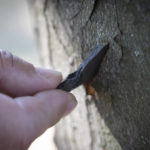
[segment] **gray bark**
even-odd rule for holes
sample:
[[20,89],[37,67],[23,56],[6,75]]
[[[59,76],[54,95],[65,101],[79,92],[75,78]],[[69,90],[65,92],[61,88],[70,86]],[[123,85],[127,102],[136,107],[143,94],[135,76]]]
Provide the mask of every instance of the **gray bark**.
[[96,80],[93,84],[97,92],[99,99],[97,100],[91,97],[87,96],[84,87],[80,87],[73,91],[78,100],[78,106],[72,114],[60,121],[56,128],[56,135],[55,139],[59,150],[145,150],[150,150],[150,85],[150,0],[30,0],[29,2],[34,15],[36,31],[44,64],[49,66],[50,62],[55,69],[63,72],[64,77],[69,73],[75,70],[82,61],[94,47],[100,44],[104,44],[109,42],[110,46],[109,50],[107,54],[108,58],[108,64],[104,61],[99,71],[102,76],[97,76]]

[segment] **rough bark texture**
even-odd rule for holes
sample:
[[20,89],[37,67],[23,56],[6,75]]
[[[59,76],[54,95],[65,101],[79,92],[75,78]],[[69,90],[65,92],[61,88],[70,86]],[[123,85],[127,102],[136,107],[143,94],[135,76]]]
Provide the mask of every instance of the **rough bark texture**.
[[34,13],[36,29],[41,49],[41,53],[44,63],[49,66],[50,62],[55,69],[63,72],[64,76],[76,69],[77,67],[95,46],[109,42],[110,46],[109,50],[107,54],[108,58],[108,64],[104,61],[100,69],[100,73],[93,84],[98,94],[99,99],[96,100],[86,95],[84,88],[82,86],[73,91],[78,100],[78,107],[71,115],[60,121],[56,128],[56,142],[59,150],[143,150],[150,150],[150,62],[150,0],[29,0],[30,6]]

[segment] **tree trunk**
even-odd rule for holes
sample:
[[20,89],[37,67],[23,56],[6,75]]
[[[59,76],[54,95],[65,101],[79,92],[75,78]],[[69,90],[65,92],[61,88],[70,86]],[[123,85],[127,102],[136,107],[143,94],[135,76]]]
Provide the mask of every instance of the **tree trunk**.
[[59,150],[150,150],[150,62],[150,0],[29,0],[30,8],[33,12],[35,20],[35,25],[42,57],[45,65],[50,67],[50,64],[56,69],[62,72],[64,77],[71,72],[73,72],[94,47],[100,44],[102,45],[109,43],[110,47],[107,53],[107,62],[103,61],[97,77],[93,84],[98,94],[98,100],[86,95],[85,88],[81,86],[73,91],[78,101],[78,106],[72,114],[60,121],[56,128],[56,133],[55,140]]

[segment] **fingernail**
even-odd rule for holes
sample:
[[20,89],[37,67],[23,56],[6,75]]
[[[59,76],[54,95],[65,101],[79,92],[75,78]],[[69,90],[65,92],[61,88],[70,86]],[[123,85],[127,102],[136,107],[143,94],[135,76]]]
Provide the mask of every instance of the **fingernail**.
[[54,70],[52,70],[49,72],[55,76],[55,77],[62,78],[62,73]]
[[77,104],[77,102],[75,98],[72,94],[68,94],[68,102],[66,107],[67,107],[65,112],[63,116],[65,117],[67,115],[71,113],[76,106]]
[[51,79],[51,81],[50,81],[52,85],[53,85],[57,86],[62,80],[62,73],[57,71],[51,70],[53,71],[49,71],[52,72],[50,74],[51,76],[47,79]]
[[46,69],[42,68],[36,68],[36,70],[39,74],[40,72],[40,76],[41,75],[47,78],[47,79],[51,79],[51,82],[53,77],[53,80],[60,80],[61,81],[62,80],[62,76],[61,72],[60,72],[53,70]]

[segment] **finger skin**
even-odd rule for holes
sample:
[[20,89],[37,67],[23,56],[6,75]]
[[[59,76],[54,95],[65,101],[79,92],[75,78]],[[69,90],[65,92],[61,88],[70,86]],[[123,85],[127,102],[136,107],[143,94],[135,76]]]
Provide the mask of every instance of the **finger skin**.
[[61,73],[54,71],[46,69],[38,68],[36,68],[31,64],[13,55],[9,52],[0,50],[0,69],[1,67],[0,76],[0,91],[13,97],[29,95],[32,95],[40,91],[49,90],[47,89],[52,89],[56,88],[59,83],[61,82],[62,78],[62,77]]
[[12,146],[15,150],[19,150],[26,149],[34,139],[41,135],[46,129],[56,124],[61,118],[65,116],[73,110],[77,104],[77,102],[72,94],[67,93],[60,90],[50,90],[46,91],[40,92],[32,96],[28,96],[20,97],[13,99],[10,97],[3,94],[0,94],[0,115],[1,119],[0,126],[0,143],[3,143],[2,145],[0,144],[0,149],[10,150],[11,149],[12,150]]

